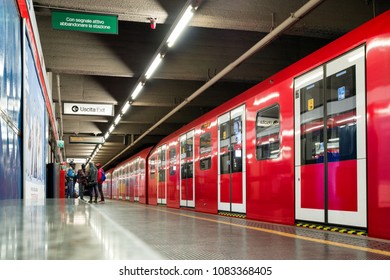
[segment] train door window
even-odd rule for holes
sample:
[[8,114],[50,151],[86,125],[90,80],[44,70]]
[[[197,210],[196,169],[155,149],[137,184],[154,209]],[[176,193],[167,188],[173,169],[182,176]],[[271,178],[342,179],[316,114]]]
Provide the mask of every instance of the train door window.
[[301,133],[301,165],[319,163],[324,162],[324,125],[323,121],[324,115],[324,82],[322,78],[323,73],[322,68],[313,73],[318,73],[316,80],[304,86],[297,91],[297,94],[300,95],[300,109],[301,123],[300,127]]
[[[190,137],[188,137],[186,141],[186,150],[187,157],[189,160],[193,158],[193,143],[194,137],[192,136]],[[193,163],[191,160],[189,163],[188,161],[186,165],[187,167],[187,174],[186,178],[193,178]]]
[[193,148],[192,150],[193,144],[193,137],[189,137],[188,139],[187,137],[186,144],[186,152],[187,158],[192,158],[193,156]]
[[155,156],[153,156],[152,158],[151,156],[150,165],[150,178],[153,179],[155,178]]
[[176,174],[176,148],[171,148],[169,151],[169,173],[171,176]]
[[242,116],[240,115],[231,119],[230,124],[231,128],[230,129],[231,133],[230,138],[230,145],[229,149],[231,153],[232,167],[231,165],[232,171],[233,172],[242,172]]
[[236,113],[234,109],[227,120],[219,125],[219,132],[220,140],[219,138],[220,150],[220,170],[221,174],[225,174],[238,172],[242,172],[242,115],[234,116],[241,112],[240,109]]
[[181,147],[180,151],[181,167],[181,177],[182,179],[186,179],[187,178],[186,171],[186,166],[185,162],[186,156],[186,139],[184,136],[183,139],[181,141],[180,147]]
[[230,134],[228,122],[227,122],[220,124],[220,146],[221,148],[226,147],[228,147],[230,143],[229,142],[229,138]]
[[165,153],[166,151],[165,147],[162,147],[160,152],[159,153],[159,182],[165,182],[165,173],[166,157]]
[[256,156],[257,160],[270,159],[274,159],[278,157],[280,153],[280,109],[279,105],[274,105],[257,112],[256,123]]
[[242,141],[242,123],[241,116],[238,116],[231,120],[231,130],[230,128],[231,134],[231,144],[238,144],[240,145]]
[[[193,136],[186,139],[182,140],[181,145],[181,159],[186,159],[191,160],[193,157],[193,148],[192,150],[193,144]],[[193,176],[193,162],[191,161],[186,162],[186,163],[181,165],[181,178],[184,179],[192,178]]]
[[327,86],[327,156],[329,162],[343,160],[356,159],[357,155],[356,142],[356,97],[355,78],[356,66],[353,65],[328,77],[326,82]]
[[220,150],[224,151],[224,153],[221,153],[220,158],[220,170],[221,174],[229,174],[230,172],[230,155],[228,151],[230,144],[230,130],[229,121],[223,123],[221,123],[219,128],[220,140]]
[[211,152],[211,133],[207,132],[209,133],[205,133],[200,136],[200,170],[206,170],[211,168],[211,155],[209,155]]

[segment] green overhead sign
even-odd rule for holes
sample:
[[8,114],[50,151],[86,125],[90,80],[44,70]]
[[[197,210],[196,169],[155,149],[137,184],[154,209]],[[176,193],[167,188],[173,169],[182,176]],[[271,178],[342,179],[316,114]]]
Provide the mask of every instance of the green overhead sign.
[[89,13],[79,13],[60,11],[52,11],[52,27],[55,29],[69,30],[87,32],[95,33],[118,34],[118,17],[115,15],[91,14]]

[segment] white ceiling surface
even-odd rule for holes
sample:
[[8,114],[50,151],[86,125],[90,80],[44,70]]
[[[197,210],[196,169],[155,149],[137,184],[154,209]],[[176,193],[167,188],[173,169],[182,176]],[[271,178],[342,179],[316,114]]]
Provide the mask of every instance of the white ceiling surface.
[[[155,144],[158,140],[222,103],[363,23],[390,8],[389,1],[381,0],[326,0],[273,42],[252,56],[193,101],[155,129],[121,155],[116,156],[153,125],[223,69],[253,46],[274,28],[307,2],[302,0],[229,0],[198,0],[199,8],[176,44],[168,50],[161,64],[151,79],[147,81],[142,91],[101,149],[94,160],[109,168],[147,146]],[[188,1],[170,0],[112,0],[108,1],[84,0],[33,0],[45,63],[48,71],[53,73],[53,98],[56,105],[56,118],[63,123],[63,138],[65,142],[65,157],[70,158],[89,158],[97,145],[90,144],[69,144],[69,136],[103,136],[110,126],[142,74],[148,66]],[[100,34],[52,29],[50,12],[54,9],[118,15],[119,30],[117,35]],[[89,116],[59,115],[59,98],[62,102],[99,103],[114,104],[115,116]],[[157,18],[157,28],[152,30],[149,23],[150,17]],[[57,75],[61,83],[57,84]]]

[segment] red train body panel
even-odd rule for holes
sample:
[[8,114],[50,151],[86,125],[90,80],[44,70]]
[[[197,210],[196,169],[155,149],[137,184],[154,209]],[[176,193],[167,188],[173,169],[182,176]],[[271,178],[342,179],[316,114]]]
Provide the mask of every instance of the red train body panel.
[[[162,204],[173,208],[188,207],[197,211],[210,213],[227,212],[243,213],[249,219],[292,225],[299,220],[367,229],[369,236],[390,239],[390,165],[390,145],[385,144],[390,137],[390,23],[390,12],[386,12],[213,110],[165,138],[152,149],[144,150],[143,156],[149,165],[141,189],[140,202],[146,203],[143,195],[147,196],[147,203],[153,205]],[[119,176],[114,171],[112,187],[114,199],[115,178]]]
[[127,200],[132,202],[137,201],[143,204],[148,204],[148,176],[146,176],[148,168],[148,157],[152,147],[149,147],[139,152],[131,157],[125,161],[119,164],[114,168],[110,170],[111,175],[111,198],[114,199]]

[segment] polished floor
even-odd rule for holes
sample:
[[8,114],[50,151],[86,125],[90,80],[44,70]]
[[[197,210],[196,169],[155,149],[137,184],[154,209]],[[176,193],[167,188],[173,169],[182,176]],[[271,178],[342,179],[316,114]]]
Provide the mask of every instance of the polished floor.
[[0,259],[5,260],[126,260],[130,259],[145,260],[264,260],[353,260],[390,259],[390,242],[366,237],[291,226],[285,226],[223,216],[206,214],[182,209],[173,209],[162,206],[152,206],[121,201],[107,200],[105,204],[89,204],[78,199],[49,199],[41,203],[27,203],[21,200],[10,200],[0,201]]

